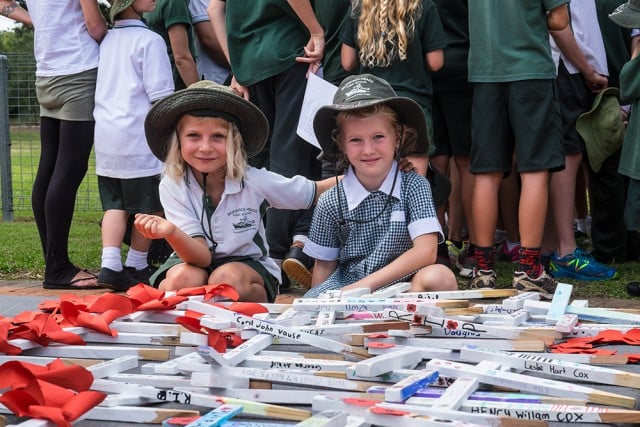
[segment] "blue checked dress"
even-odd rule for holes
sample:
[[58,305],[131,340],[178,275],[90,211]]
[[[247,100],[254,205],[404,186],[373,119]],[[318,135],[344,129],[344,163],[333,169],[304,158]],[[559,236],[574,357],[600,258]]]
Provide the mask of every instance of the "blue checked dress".
[[[388,176],[380,190],[363,195],[361,201],[349,211],[348,199],[353,200],[352,193],[366,191],[355,178],[351,169],[340,183],[326,192],[321,196],[315,209],[308,242],[305,246],[305,253],[314,258],[327,261],[338,260],[338,267],[324,282],[312,288],[304,296],[312,299],[325,291],[338,289],[357,281],[385,266],[413,246],[412,240],[421,235],[436,232],[442,234],[441,228],[438,222],[429,184],[426,178],[412,172],[408,173],[400,172],[390,202],[385,208],[396,168],[392,168]],[[386,285],[408,280],[415,272],[412,272]],[[384,212],[374,221],[359,223],[348,220],[368,221],[376,217],[384,207]],[[346,220],[341,225],[341,217]]]

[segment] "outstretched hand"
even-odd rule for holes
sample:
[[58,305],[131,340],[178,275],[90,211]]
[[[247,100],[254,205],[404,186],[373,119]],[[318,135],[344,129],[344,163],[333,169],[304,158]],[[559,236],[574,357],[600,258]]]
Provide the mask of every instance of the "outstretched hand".
[[166,219],[156,215],[142,214],[136,214],[135,217],[134,225],[143,237],[150,239],[156,239],[165,238],[171,235],[176,230],[176,226]]

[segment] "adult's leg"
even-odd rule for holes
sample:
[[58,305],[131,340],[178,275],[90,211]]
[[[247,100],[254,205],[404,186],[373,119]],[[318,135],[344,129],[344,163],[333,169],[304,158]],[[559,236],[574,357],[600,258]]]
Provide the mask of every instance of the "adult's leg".
[[46,260],[47,252],[47,225],[45,215],[45,202],[47,193],[56,164],[58,152],[59,140],[60,120],[55,119],[48,117],[41,117],[40,136],[41,149],[39,162],[32,192],[32,207],[36,224],[38,229],[44,257]]
[[68,252],[68,238],[75,205],[77,190],[85,175],[88,167],[88,161],[93,141],[94,121],[64,121],[59,122],[59,138],[55,163],[44,198],[44,219],[46,231],[45,268],[45,281],[53,283],[63,283],[73,279],[78,272],[69,259]]

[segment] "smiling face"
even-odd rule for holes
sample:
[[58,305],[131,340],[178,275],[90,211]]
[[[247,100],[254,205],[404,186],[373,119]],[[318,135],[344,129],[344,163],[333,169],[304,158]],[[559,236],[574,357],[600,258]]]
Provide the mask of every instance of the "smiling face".
[[184,115],[177,124],[177,130],[180,147],[180,151],[183,159],[188,164],[196,171],[209,174],[222,173],[223,175],[226,170],[227,162],[227,138],[229,131],[229,122],[221,118],[213,117],[197,117],[188,115]]
[[341,149],[354,169],[357,177],[367,190],[374,191],[378,189],[391,169],[399,141],[398,133],[392,124],[390,115],[382,113],[376,113],[371,115],[362,116],[354,115],[341,124],[340,135]]

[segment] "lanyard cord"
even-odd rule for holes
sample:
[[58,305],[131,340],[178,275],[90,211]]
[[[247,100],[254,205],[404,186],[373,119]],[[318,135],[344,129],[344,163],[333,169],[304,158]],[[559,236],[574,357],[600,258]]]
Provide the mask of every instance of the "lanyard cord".
[[[347,224],[348,221],[357,224],[366,224],[375,221],[385,212],[391,201],[393,192],[395,188],[397,180],[399,166],[396,163],[396,166],[392,186],[386,198],[384,206],[381,209],[373,218],[364,220],[352,219],[345,218],[344,215],[341,204],[341,190],[340,183],[337,184],[338,208],[338,214],[339,218],[338,220],[339,228],[338,237],[342,246],[346,245],[343,236],[342,230]],[[336,182],[337,180],[337,171],[336,173]]]
[[[203,193],[202,200],[201,221],[203,225],[203,233],[207,239],[208,239],[212,242],[212,246],[210,249],[213,255],[217,246],[217,241],[216,243],[213,237],[213,233],[211,227],[211,220],[206,213],[206,208],[205,208],[210,201],[210,197],[207,193],[207,173],[202,173],[203,177]],[[209,233],[205,229],[204,224],[206,219],[207,224]]]

